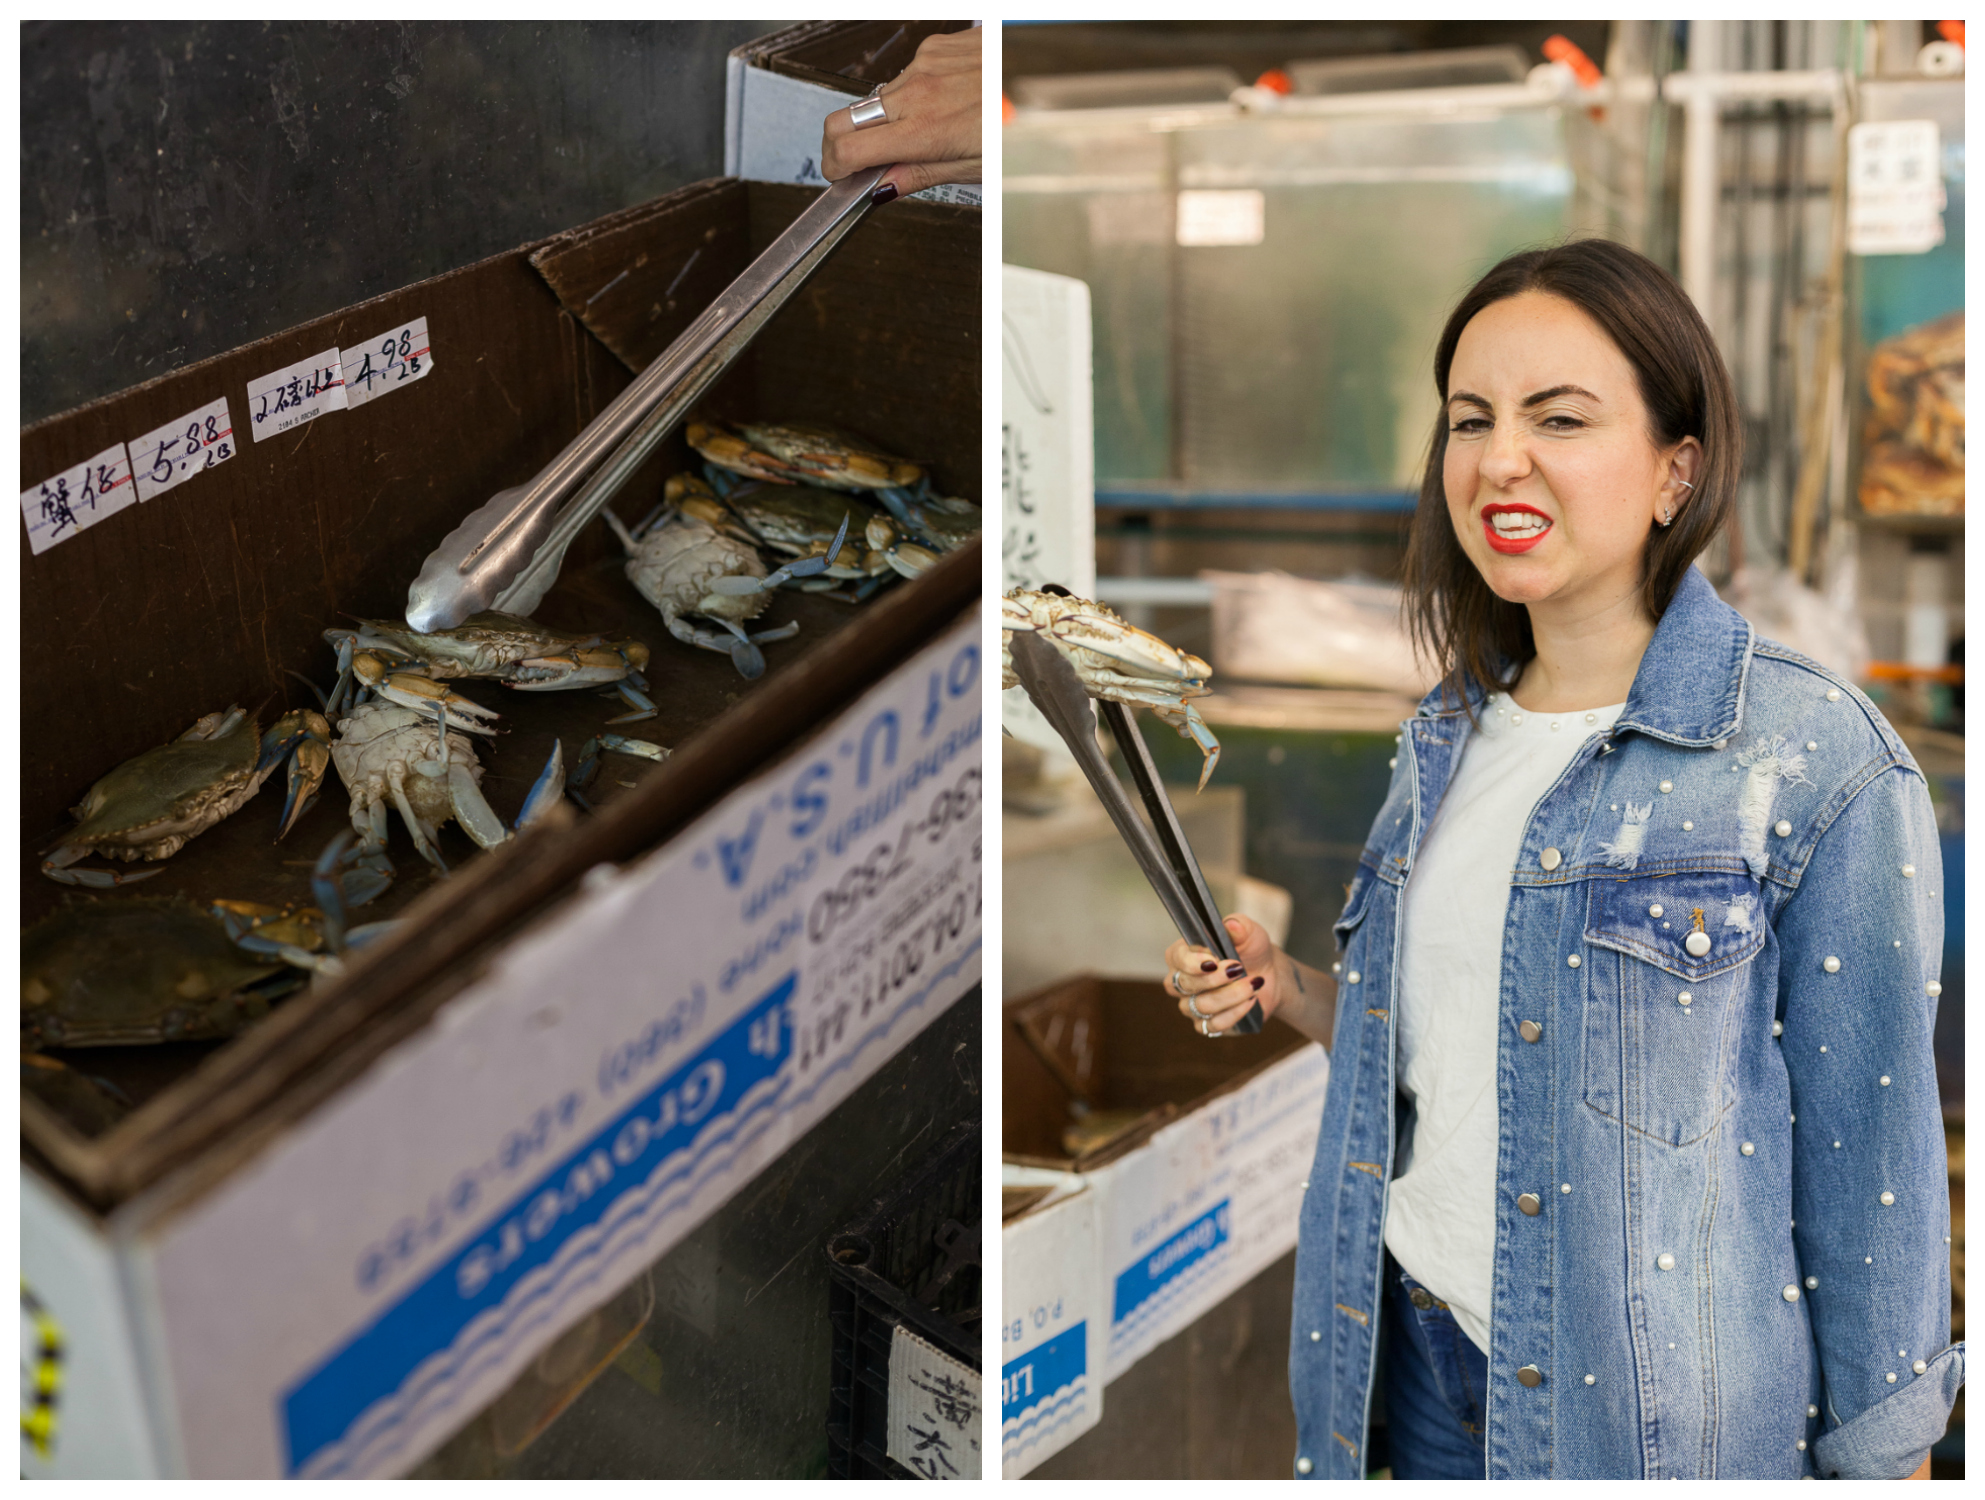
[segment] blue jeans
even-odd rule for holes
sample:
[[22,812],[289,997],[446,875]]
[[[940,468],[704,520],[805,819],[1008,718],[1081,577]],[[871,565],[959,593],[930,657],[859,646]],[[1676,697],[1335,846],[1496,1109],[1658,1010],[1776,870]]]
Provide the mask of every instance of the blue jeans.
[[1488,1372],[1486,1356],[1472,1342],[1446,1307],[1387,1256],[1385,1389],[1392,1473],[1396,1480],[1486,1478],[1484,1427]]

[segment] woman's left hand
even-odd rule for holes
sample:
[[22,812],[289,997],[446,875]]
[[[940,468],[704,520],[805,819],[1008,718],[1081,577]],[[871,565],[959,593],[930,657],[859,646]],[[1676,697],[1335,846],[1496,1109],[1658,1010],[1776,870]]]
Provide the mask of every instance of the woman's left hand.
[[981,80],[982,30],[976,27],[964,32],[935,34],[923,40],[908,68],[877,90],[885,109],[885,122],[857,130],[845,106],[827,115],[823,132],[821,172],[831,182],[857,171],[885,163],[895,163],[876,191],[889,187],[905,195],[944,183],[979,183],[982,179],[981,117],[984,104]]

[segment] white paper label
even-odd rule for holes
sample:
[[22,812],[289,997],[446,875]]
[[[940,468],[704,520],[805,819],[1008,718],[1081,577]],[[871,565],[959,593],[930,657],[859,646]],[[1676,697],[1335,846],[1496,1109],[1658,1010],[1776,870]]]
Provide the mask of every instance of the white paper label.
[[427,1026],[146,1241],[186,1477],[388,1476],[405,1472],[509,1385],[557,1336],[689,1234],[972,985],[980,974],[982,646],[974,610],[766,772],[737,789],[664,847],[623,871],[601,870],[556,921],[523,934]]
[[887,1456],[928,1480],[979,1479],[980,1475],[981,1380],[978,1374],[898,1323],[894,1330],[889,1365],[887,1408]]
[[121,443],[21,494],[22,511],[33,554],[38,554],[137,501],[126,446]]
[[410,382],[426,377],[433,365],[426,319],[422,316],[400,328],[365,341],[340,353],[347,406],[354,408]]
[[1848,201],[1849,250],[1860,255],[1924,253],[1943,242],[1946,196],[1942,180],[1938,125],[1930,120],[1868,122],[1854,126],[1849,132]]
[[235,455],[238,446],[225,396],[129,443],[130,460],[139,499],[147,502]]
[[[1011,265],[1003,266],[1002,539],[1003,589],[1056,583],[1085,598],[1094,592],[1093,397],[1090,291],[1085,282]],[[1019,687],[1002,694],[1002,720],[1006,732],[1045,751],[1053,765],[1072,767],[1073,761],[1061,739]]]
[[260,441],[292,429],[326,413],[345,409],[348,405],[339,349],[334,347],[248,383],[248,414],[254,439]]
[[1258,189],[1193,189],[1180,191],[1177,196],[1176,239],[1179,246],[1245,246],[1263,243],[1265,226],[1264,193]]

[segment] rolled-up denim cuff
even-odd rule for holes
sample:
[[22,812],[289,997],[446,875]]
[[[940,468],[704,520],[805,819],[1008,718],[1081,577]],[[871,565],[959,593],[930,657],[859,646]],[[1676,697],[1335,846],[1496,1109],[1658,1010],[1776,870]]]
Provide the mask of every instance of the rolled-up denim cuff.
[[1965,1347],[1961,1341],[1930,1362],[1925,1372],[1891,1396],[1818,1439],[1813,1450],[1816,1469],[1825,1478],[1892,1480],[1905,1479],[1919,1467],[1928,1451],[1944,1433],[1955,1398],[1964,1381]]

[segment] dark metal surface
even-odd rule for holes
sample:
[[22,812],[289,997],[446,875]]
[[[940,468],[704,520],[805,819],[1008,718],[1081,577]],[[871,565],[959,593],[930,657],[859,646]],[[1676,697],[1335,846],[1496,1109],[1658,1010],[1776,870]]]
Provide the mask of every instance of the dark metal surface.
[[719,172],[722,168],[725,54],[783,22],[733,20],[500,23],[446,21],[34,22],[21,27],[22,419],[26,422]]

